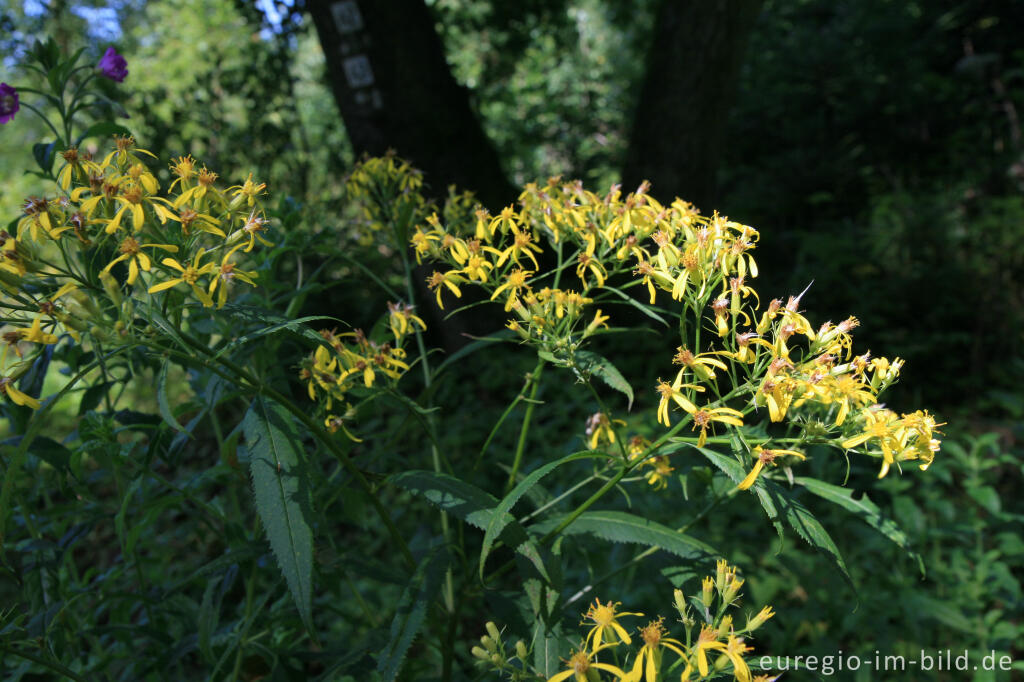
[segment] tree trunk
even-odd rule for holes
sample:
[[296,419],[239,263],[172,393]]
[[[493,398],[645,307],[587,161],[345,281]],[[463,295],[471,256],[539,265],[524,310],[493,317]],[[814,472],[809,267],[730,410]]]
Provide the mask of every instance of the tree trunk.
[[764,0],[663,0],[658,12],[644,81],[638,102],[623,172],[624,190],[632,190],[645,178],[652,182],[652,195],[666,201],[676,196],[692,202],[706,214],[717,206],[717,169],[723,146],[728,113],[735,90],[746,44]]
[[515,200],[517,194],[502,171],[497,152],[485,134],[471,106],[468,91],[454,81],[431,12],[421,0],[308,0],[307,5],[322,45],[335,98],[355,151],[379,155],[391,148],[425,172],[425,179],[437,197],[443,197],[449,184],[474,191],[481,202],[494,213]]

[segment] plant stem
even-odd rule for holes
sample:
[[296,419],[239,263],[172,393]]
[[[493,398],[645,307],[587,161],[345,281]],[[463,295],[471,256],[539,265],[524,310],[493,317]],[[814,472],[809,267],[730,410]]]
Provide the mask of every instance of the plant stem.
[[536,406],[536,397],[540,383],[540,378],[546,363],[541,357],[530,375],[531,386],[528,404],[524,415],[516,448],[513,464],[505,490],[506,495],[514,487],[525,449],[528,434],[533,412]]

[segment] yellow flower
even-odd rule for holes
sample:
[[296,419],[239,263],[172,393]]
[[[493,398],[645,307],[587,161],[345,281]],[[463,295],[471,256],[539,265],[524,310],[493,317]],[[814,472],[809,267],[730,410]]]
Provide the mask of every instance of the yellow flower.
[[396,340],[396,344],[400,344],[405,337],[417,327],[421,330],[426,330],[426,323],[419,317],[413,313],[413,307],[401,302],[396,303],[388,302],[389,316],[389,325]]
[[104,159],[101,165],[104,167],[108,166],[112,160],[116,159],[117,166],[122,169],[125,168],[129,161],[136,163],[141,162],[136,154],[141,153],[156,159],[156,157],[152,152],[139,148],[135,147],[136,141],[132,136],[123,136],[115,135],[116,149],[108,154]]
[[451,270],[444,273],[435,271],[427,279],[427,283],[429,288],[436,293],[437,306],[443,310],[443,305],[441,297],[442,291],[442,284],[450,290],[457,298],[461,298],[461,291],[457,284],[468,281],[455,270]]
[[710,356],[710,353],[695,355],[688,348],[681,346],[677,348],[677,352],[673,359],[673,364],[678,364],[683,366],[679,374],[681,376],[688,369],[702,381],[709,381],[715,379],[715,374],[714,369],[720,369],[727,372],[727,366],[722,361]]
[[533,272],[524,270],[520,268],[516,268],[506,275],[506,281],[496,289],[492,295],[490,300],[495,300],[503,291],[509,291],[506,301],[504,309],[507,312],[513,308],[518,300],[518,297],[521,290],[528,289],[527,279]]
[[216,235],[222,238],[226,237],[225,233],[218,227],[219,220],[208,214],[199,212],[187,207],[179,209],[176,216],[172,212],[171,219],[181,224],[183,235],[189,236],[193,228]]
[[39,409],[41,404],[38,400],[18,390],[14,385],[14,378],[7,376],[0,376],[0,393],[6,394],[11,401],[16,405],[27,406],[33,409]]
[[719,634],[716,629],[703,624],[696,643],[697,668],[701,675],[706,677],[709,673],[710,669],[707,658],[707,652],[710,650],[718,650],[725,651],[726,645],[718,641]]
[[151,266],[150,258],[140,249],[147,248],[159,248],[174,253],[178,251],[177,246],[161,244],[139,244],[133,237],[129,236],[123,239],[119,247],[120,255],[110,262],[102,271],[109,272],[113,266],[120,262],[127,260],[129,269],[127,282],[130,286],[136,281],[140,269],[149,273]]
[[634,665],[629,675],[629,682],[640,682],[642,676],[646,682],[656,682],[659,672],[664,648],[670,649],[682,658],[686,658],[686,654],[681,650],[682,643],[675,639],[664,637],[667,633],[662,624],[664,618],[660,618],[651,622],[639,631],[644,643],[637,655]]
[[620,641],[630,645],[632,640],[626,630],[617,622],[617,618],[623,616],[640,616],[644,614],[628,612],[618,613],[615,608],[622,602],[610,602],[603,605],[597,598],[584,615],[586,619],[593,621],[594,625],[588,633],[586,639],[587,646],[594,652],[600,650],[603,640],[610,644],[615,644]]
[[578,258],[578,265],[576,269],[576,274],[584,284],[584,286],[588,286],[586,274],[589,272],[594,275],[598,287],[602,287],[607,276],[607,272],[602,264],[597,258],[586,252],[581,252]]
[[773,463],[776,457],[784,455],[789,455],[797,457],[803,460],[807,458],[801,453],[793,450],[775,449],[770,450],[762,448],[761,445],[756,446],[751,454],[757,459],[753,468],[747,476],[737,487],[741,490],[747,490],[752,486],[757,479],[766,464]]
[[118,230],[125,215],[130,213],[132,217],[132,223],[134,231],[138,232],[145,223],[145,208],[148,204],[162,224],[169,219],[175,219],[174,215],[169,209],[172,205],[168,200],[155,196],[140,183],[131,182],[126,184],[120,192],[113,197],[115,201],[121,205],[112,219],[99,221],[108,223],[104,231],[108,234],[113,234]]
[[149,288],[148,293],[156,293],[176,286],[183,283],[189,285],[196,297],[203,303],[204,307],[213,307],[213,300],[197,283],[201,276],[211,273],[216,267],[212,262],[200,266],[200,261],[205,253],[204,249],[199,249],[190,265],[183,265],[173,258],[165,258],[161,261],[163,265],[170,267],[180,272],[181,276],[154,285]]
[[517,265],[519,265],[519,256],[524,255],[532,261],[535,269],[539,269],[538,263],[532,252],[542,253],[542,249],[532,242],[532,238],[529,233],[513,228],[513,244],[502,251],[499,256],[496,265],[500,267],[510,258]]
[[254,247],[257,240],[264,246],[273,246],[272,242],[265,239],[259,235],[266,229],[265,227],[270,221],[261,215],[257,215],[256,209],[253,209],[240,229],[236,231],[228,238],[228,242],[232,243],[236,241],[240,238],[248,237],[248,243],[243,250],[249,253]]
[[707,431],[712,422],[718,422],[736,426],[743,426],[742,413],[734,409],[725,407],[719,407],[715,408],[704,408],[698,409],[692,412],[693,422],[693,430],[700,429],[700,435],[698,440],[697,447],[703,447],[706,442]]
[[236,269],[234,264],[229,261],[233,254],[241,247],[240,243],[224,255],[215,275],[211,280],[207,294],[212,298],[219,285],[219,292],[217,298],[217,307],[222,308],[226,302],[228,284],[237,279],[254,287],[256,286],[255,280],[257,273],[253,271],[245,271]]
[[574,677],[574,682],[591,682],[587,672],[592,669],[603,670],[611,673],[621,680],[627,678],[627,673],[615,666],[590,660],[598,651],[612,645],[606,645],[602,647],[598,647],[589,652],[583,649],[572,654],[567,661],[567,669],[549,678],[547,682],[560,682],[567,679],[571,676]]
[[[746,662],[743,658],[744,654],[753,648],[743,645],[743,639],[739,638],[734,635],[729,635],[727,643],[722,649],[724,658],[733,664],[733,673],[737,682],[752,682],[752,676],[749,668]],[[716,662],[716,669],[724,666]]]
[[244,200],[248,208],[252,209],[256,201],[256,197],[265,193],[266,183],[254,183],[251,172],[244,183],[240,185],[236,185],[228,188],[228,191],[235,195],[230,204],[232,208],[237,208],[241,203]]
[[588,418],[585,432],[588,437],[588,447],[592,450],[596,449],[602,440],[610,444],[614,444],[616,440],[613,424],[625,426],[626,422],[618,419],[610,420],[608,416],[602,412],[598,412]]
[[226,202],[219,189],[215,185],[218,175],[204,167],[197,174],[197,184],[183,191],[173,203],[174,208],[179,208],[187,203],[192,203],[198,207],[205,205],[207,198],[220,206],[225,206]]
[[190,188],[192,179],[196,176],[195,161],[190,154],[172,160],[173,163],[168,166],[175,176],[177,176],[168,189],[168,192],[173,192],[175,186],[180,184],[183,192]]
[[657,412],[658,422],[666,426],[671,426],[669,415],[669,402],[673,401],[687,412],[691,414],[696,411],[696,406],[687,397],[682,394],[681,389],[686,388],[702,392],[705,388],[695,385],[682,383],[682,374],[680,373],[671,385],[660,380],[656,387],[661,396]]

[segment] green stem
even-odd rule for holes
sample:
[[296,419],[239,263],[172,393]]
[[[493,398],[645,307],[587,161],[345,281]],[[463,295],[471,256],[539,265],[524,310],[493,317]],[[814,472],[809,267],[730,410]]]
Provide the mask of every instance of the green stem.
[[615,475],[611,478],[597,491],[589,498],[581,504],[554,529],[545,535],[540,541],[541,544],[546,544],[556,537],[610,490],[628,473],[631,467],[627,464],[624,464]]
[[528,434],[533,413],[536,406],[536,397],[540,383],[540,378],[545,365],[545,360],[539,359],[530,377],[531,386],[528,404],[523,419],[517,444],[512,468],[506,486],[506,495],[514,487],[525,449]]

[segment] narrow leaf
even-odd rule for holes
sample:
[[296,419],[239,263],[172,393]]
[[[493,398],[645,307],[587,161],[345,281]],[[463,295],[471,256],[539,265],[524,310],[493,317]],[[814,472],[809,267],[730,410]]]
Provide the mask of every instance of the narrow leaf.
[[311,597],[312,593],[312,533],[309,523],[312,513],[308,484],[301,468],[301,452],[289,415],[283,408],[259,395],[253,401],[243,420],[243,428],[249,453],[255,503],[275,556],[307,630],[312,631]]
[[843,558],[831,537],[821,524],[814,516],[811,511],[791,494],[773,481],[762,479],[759,482],[780,511],[786,523],[796,531],[798,535],[810,545],[830,558],[839,570],[851,588],[856,592],[856,587],[853,582]]
[[168,370],[170,363],[165,361],[158,372],[156,388],[158,409],[161,416],[166,423],[177,432],[184,432],[185,430],[176,419],[171,408],[167,395],[166,386]]
[[794,482],[804,487],[810,492],[839,506],[851,512],[915,558],[923,566],[921,559],[909,546],[909,539],[906,534],[893,519],[884,516],[881,509],[865,494],[857,500],[852,497],[852,490],[811,478],[797,477]]
[[[747,473],[739,462],[732,458],[710,449],[704,448],[696,448],[710,461],[737,485],[746,477]],[[785,536],[780,512],[772,498],[764,488],[763,480],[759,478],[755,483],[753,490],[766,514],[778,533],[780,540]],[[687,446],[696,447],[686,443]]]
[[391,624],[389,642],[382,651],[378,660],[378,671],[386,682],[390,682],[397,677],[407,652],[424,624],[427,608],[440,592],[442,579],[449,562],[449,554],[443,549],[435,549],[427,558],[421,561],[412,579],[406,587],[399,601],[396,612]]
[[[708,544],[656,522],[626,512],[612,511],[584,512],[562,532],[566,534],[575,534],[588,533],[600,538],[614,542],[634,543],[657,547],[681,557],[692,558],[696,552],[712,556],[722,556],[719,552]],[[538,531],[549,527],[555,527],[561,519],[556,519],[536,525]]]
[[606,456],[605,454],[592,451],[574,453],[558,460],[547,464],[534,471],[523,479],[496,507],[486,529],[479,561],[479,571],[482,578],[487,557],[494,542],[512,517],[508,514],[520,498],[525,494],[545,476],[563,464],[582,459],[587,459]]
[[630,409],[634,398],[633,390],[621,373],[609,360],[595,353],[587,351],[577,351],[576,358],[579,368],[585,374],[598,376],[610,387],[624,394],[628,399],[628,409]]

